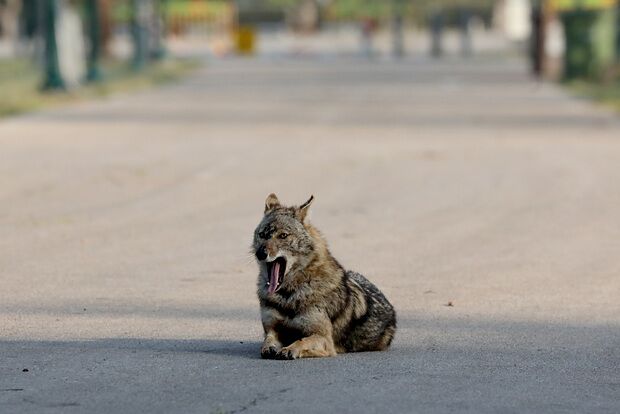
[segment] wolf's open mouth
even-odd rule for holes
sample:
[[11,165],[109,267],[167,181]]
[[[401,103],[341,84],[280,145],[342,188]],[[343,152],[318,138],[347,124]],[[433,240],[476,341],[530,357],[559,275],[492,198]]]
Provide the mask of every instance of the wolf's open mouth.
[[269,279],[267,283],[268,291],[269,294],[276,292],[280,287],[282,283],[284,276],[286,268],[286,259],[283,257],[277,257],[274,261],[266,263],[268,275]]

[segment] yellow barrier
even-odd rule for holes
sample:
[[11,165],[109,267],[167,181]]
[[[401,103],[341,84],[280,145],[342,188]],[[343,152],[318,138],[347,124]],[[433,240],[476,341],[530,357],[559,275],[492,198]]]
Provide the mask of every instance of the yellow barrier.
[[235,40],[236,50],[238,54],[247,55],[254,54],[255,51],[256,35],[254,27],[248,26],[241,26],[234,32]]

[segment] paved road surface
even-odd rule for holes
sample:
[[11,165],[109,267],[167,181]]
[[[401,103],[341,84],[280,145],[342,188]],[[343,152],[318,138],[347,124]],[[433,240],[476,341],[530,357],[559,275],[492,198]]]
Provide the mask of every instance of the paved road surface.
[[[0,122],[0,413],[61,413],[417,412],[421,413],[562,412],[616,413],[620,411],[620,121],[602,109],[566,96],[560,89],[528,80],[523,65],[510,61],[368,63],[352,60],[291,60],[217,61],[180,85]],[[261,334],[254,288],[256,269],[249,251],[251,234],[261,215],[264,198],[273,190],[286,202],[298,203],[315,194],[312,221],[325,233],[337,258],[346,266],[365,273],[383,289],[397,308],[399,329],[392,349],[384,353],[349,354],[330,359],[283,362],[258,359]]]

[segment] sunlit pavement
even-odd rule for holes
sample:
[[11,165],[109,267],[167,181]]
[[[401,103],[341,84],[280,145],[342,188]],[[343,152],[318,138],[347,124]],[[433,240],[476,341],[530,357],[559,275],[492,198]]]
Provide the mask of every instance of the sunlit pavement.
[[[343,59],[294,61],[286,58],[213,61],[184,83],[152,91],[0,121],[0,413],[42,412],[144,412],[223,413],[232,412],[610,412],[620,412],[620,122],[611,112],[569,97],[557,87],[529,80],[523,63],[486,58],[468,61],[413,59],[400,63]],[[366,274],[382,288],[397,308],[399,332],[389,352],[343,355],[330,359],[283,362],[259,360],[261,333],[255,289],[256,270],[249,248],[252,232],[261,215],[265,196],[273,190],[284,202],[299,203],[314,193],[312,221],[323,231],[341,264]]]

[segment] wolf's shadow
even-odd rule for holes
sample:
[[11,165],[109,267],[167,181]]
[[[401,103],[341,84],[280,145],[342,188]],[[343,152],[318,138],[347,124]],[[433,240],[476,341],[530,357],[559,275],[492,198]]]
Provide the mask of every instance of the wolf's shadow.
[[40,341],[6,340],[0,341],[0,350],[4,348],[13,349],[17,347],[26,349],[41,348],[51,350],[55,349],[96,350],[104,351],[109,350],[126,350],[134,352],[144,351],[162,353],[200,353],[250,359],[260,359],[260,342],[256,341],[218,339],[153,339],[131,338],[102,338],[93,340],[74,340],[60,341],[44,340]]

